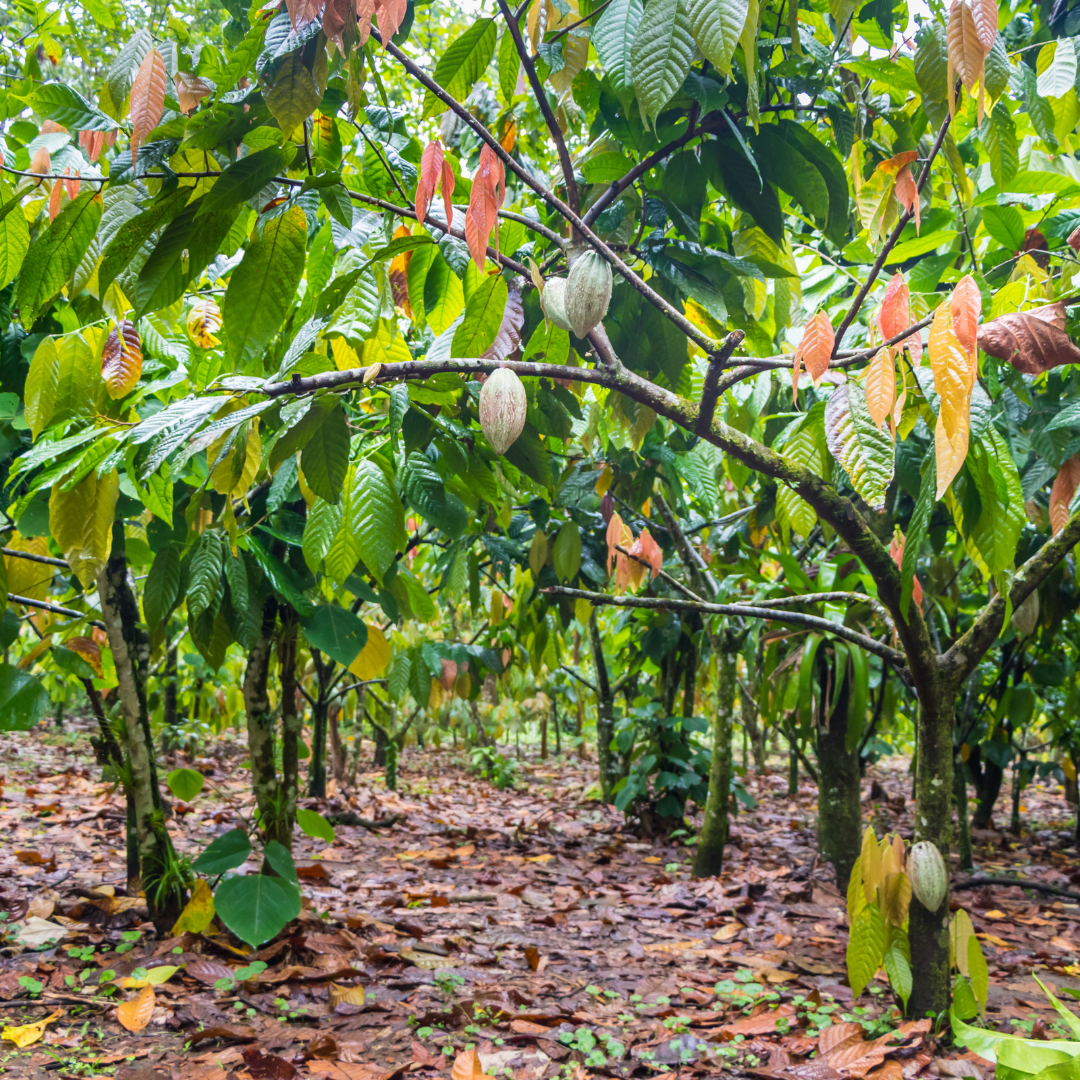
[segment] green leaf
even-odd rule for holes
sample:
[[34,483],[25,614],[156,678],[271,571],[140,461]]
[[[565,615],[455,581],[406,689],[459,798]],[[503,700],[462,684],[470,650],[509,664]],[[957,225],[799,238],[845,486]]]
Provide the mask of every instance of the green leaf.
[[1059,41],[1052,41],[1045,44],[1039,52],[1036,64],[1037,80],[1037,91],[1043,98],[1056,98],[1064,96],[1073,88],[1077,75],[1077,59],[1073,41],[1067,39]]
[[[435,82],[452,97],[459,101],[464,101],[477,81],[482,77],[493,57],[497,38],[497,28],[493,18],[481,18],[450,44],[437,62],[433,76]],[[445,106],[435,94],[430,91],[425,94],[421,121],[444,111]]]
[[0,289],[5,288],[18,274],[29,248],[30,242],[28,225],[19,205],[19,199],[14,199],[13,213],[7,204],[0,213]]
[[737,138],[726,138],[704,142],[701,147],[701,158],[713,187],[727,196],[734,205],[752,218],[767,236],[778,244],[783,242],[784,229],[783,216],[775,189],[769,183],[763,183],[754,164],[740,146]]
[[998,34],[985,60],[985,89],[990,100],[997,100],[1007,87],[1012,75],[1012,69],[1006,49],[1003,35]]
[[946,102],[948,93],[948,53],[946,29],[943,23],[930,19],[922,28],[918,36],[918,42],[914,62],[915,79],[919,90],[924,97],[934,102]]
[[222,171],[210,189],[199,201],[199,207],[196,216],[200,218],[217,210],[229,209],[258,195],[274,177],[286,168],[293,155],[292,151],[273,146],[258,151],[236,161]]
[[405,540],[403,508],[397,493],[382,469],[371,458],[360,461],[356,466],[346,522],[355,535],[360,557],[371,572],[381,580],[395,559],[396,554],[404,545]]
[[1012,568],[1020,535],[1027,521],[1020,479],[1007,443],[993,425],[989,425],[981,436],[973,439],[967,462],[967,472],[974,479],[981,504],[981,512],[974,527],[961,523],[969,551],[974,547],[981,559],[975,558],[976,563],[983,562],[990,576]]
[[809,216],[825,221],[828,217],[830,204],[829,193],[824,178],[814,165],[799,152],[798,148],[785,140],[779,126],[765,125],[751,141],[756,158],[764,178],[792,196],[803,208]]
[[644,12],[642,0],[612,0],[594,27],[591,40],[602,65],[610,77],[613,88],[618,96],[628,95],[633,89],[631,58],[633,42]]
[[885,946],[885,932],[880,910],[877,904],[870,904],[861,910],[851,927],[846,955],[849,980],[854,1000],[857,1000],[865,988],[874,977],[884,958]]
[[[312,72],[304,63],[305,49],[287,54],[274,71],[272,85],[264,94],[265,103],[278,123],[284,139],[289,141],[293,134],[311,115],[318,106],[322,97],[322,92]],[[325,65],[325,52],[321,58]]]
[[44,719],[49,703],[49,695],[38,679],[10,664],[0,662],[0,731],[27,731]]
[[202,790],[204,786],[204,778],[200,773],[191,769],[182,768],[171,771],[168,775],[166,781],[170,791],[179,799],[186,803],[191,802]]
[[250,840],[246,831],[241,828],[234,828],[215,838],[197,858],[192,865],[193,870],[208,876],[215,876],[237,868],[245,862],[252,850]]
[[423,516],[427,521],[449,537],[455,539],[463,533],[468,523],[468,516],[464,505],[458,497],[446,489],[444,480],[428,459],[422,453],[412,452],[401,475],[401,490],[411,506]]
[[[106,243],[98,273],[99,288],[102,296],[115,279],[131,262],[158,229],[167,224],[183,209],[192,192],[189,187],[177,187],[164,194],[145,210],[122,222]],[[113,211],[111,203],[107,215]]]
[[[1033,973],[1035,980],[1063,1020],[1073,1033],[1075,1038],[1080,1039],[1080,1018],[1063,1004],[1049,988]],[[969,970],[971,970],[971,959],[969,954]]]
[[300,892],[279,878],[261,874],[230,877],[219,885],[214,894],[215,909],[222,922],[239,938],[254,947],[272,939],[293,919],[301,912]]
[[293,885],[298,885],[298,876],[293,858],[287,848],[276,840],[269,840],[264,847],[264,858],[279,877]]
[[785,141],[816,167],[824,181],[828,192],[829,204],[825,235],[840,248],[845,244],[848,232],[850,197],[847,177],[843,163],[835,152],[818,139],[812,132],[795,121],[783,119],[775,126],[777,131]]
[[968,973],[974,995],[984,1010],[988,1000],[989,977],[988,966],[979,941],[977,937],[973,935],[968,939],[967,949],[968,957]]
[[349,463],[350,445],[350,433],[344,410],[338,405],[327,414],[308,440],[301,453],[301,469],[311,490],[326,502],[336,506],[341,501],[342,491]]
[[103,203],[99,194],[92,189],[84,191],[62,209],[52,223],[30,248],[18,278],[16,300],[21,324],[29,330],[42,312],[60,292],[77,268],[93,238],[102,214]]
[[65,83],[51,82],[38,86],[31,98],[31,105],[35,111],[69,129],[80,131],[108,131],[117,129],[118,125],[116,121],[92,105],[74,89]]
[[830,452],[847,474],[856,492],[875,510],[884,510],[886,491],[894,474],[895,447],[891,436],[878,428],[869,415],[863,384],[855,379],[833,389],[825,409],[825,425],[827,444]]
[[726,77],[730,75],[732,58],[749,14],[749,0],[688,0],[686,6],[692,34],[703,55]]
[[512,35],[504,28],[498,47],[498,75],[499,87],[504,100],[508,104],[513,100],[520,72],[520,58]]
[[890,940],[884,956],[883,964],[889,979],[891,986],[900,998],[906,1011],[913,984],[913,979],[910,963],[910,949],[906,931],[893,927],[889,929]]
[[[988,156],[992,175],[996,184],[1000,186],[1005,184],[1015,176],[1019,167],[1019,152],[1014,122],[1005,104],[999,101],[986,119],[982,132],[982,142]],[[986,207],[985,212],[995,208],[1000,211],[1011,210],[1019,216],[1014,207],[1003,206],[999,207]],[[1021,244],[1016,246],[1013,250],[1021,250],[1022,239]]]
[[555,539],[553,554],[553,565],[556,575],[564,582],[574,579],[581,566],[582,543],[579,528],[575,522],[567,521],[561,527]]
[[334,827],[323,815],[310,809],[298,808],[296,813],[297,824],[302,831],[311,838],[324,840],[328,845],[334,842],[336,835]]
[[500,274],[486,277],[477,289],[469,296],[462,321],[453,334],[450,357],[481,357],[494,342],[501,325],[508,298],[508,286]]
[[259,359],[280,327],[292,305],[303,273],[306,251],[307,223],[303,208],[294,206],[285,213],[266,223],[262,235],[250,244],[240,264],[231,276],[222,307],[224,327],[232,362],[239,367]]
[[367,628],[363,621],[349,610],[334,604],[324,604],[317,607],[312,617],[300,620],[309,645],[320,650],[337,662],[348,668],[367,642]]
[[527,421],[521,434],[505,455],[506,459],[528,476],[544,487],[550,489],[554,487],[554,478],[550,456],[535,427]]
[[201,535],[193,549],[190,566],[188,588],[186,595],[188,610],[192,618],[196,618],[211,606],[221,589],[221,577],[223,566],[223,548],[217,532],[207,531]]
[[[795,422],[782,436],[775,446],[786,460],[810,469],[819,475],[828,478],[830,458],[826,443],[823,421],[824,409],[823,405],[816,405],[803,420]],[[787,527],[806,538],[818,520],[814,509],[791,489],[785,485],[778,487],[776,501],[776,515],[782,529]]]
[[936,504],[936,460],[934,447],[930,446],[921,468],[921,479],[918,497],[908,526],[901,566],[901,579],[902,585],[900,610],[906,620],[914,586],[915,571],[919,554],[928,533],[930,517]]
[[631,54],[634,87],[644,121],[648,125],[653,122],[683,83],[693,60],[695,45],[688,18],[680,0],[650,0],[635,34]]
[[158,551],[148,574],[143,593],[143,613],[147,625],[153,627],[164,625],[165,621],[180,599],[181,571],[181,561],[175,544],[170,543],[165,545]]
[[333,541],[341,525],[344,514],[344,508],[341,504],[333,505],[319,498],[308,511],[301,545],[305,561],[313,573],[317,572]]
[[1010,251],[1022,251],[1025,232],[1025,228],[1021,214],[1014,206],[1005,206],[992,205],[983,208],[983,226],[992,238]]

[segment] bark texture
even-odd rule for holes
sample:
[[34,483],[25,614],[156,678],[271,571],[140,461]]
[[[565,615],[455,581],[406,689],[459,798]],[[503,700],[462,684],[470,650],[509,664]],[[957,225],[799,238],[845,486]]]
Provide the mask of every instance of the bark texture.
[[[708,795],[693,868],[694,877],[718,876],[722,870],[729,823],[729,809],[732,768],[732,751],[731,744],[736,668],[736,654],[734,648],[726,648],[718,657],[719,675],[717,693],[717,706],[713,719],[713,742]],[[721,641],[721,649],[728,643]]]

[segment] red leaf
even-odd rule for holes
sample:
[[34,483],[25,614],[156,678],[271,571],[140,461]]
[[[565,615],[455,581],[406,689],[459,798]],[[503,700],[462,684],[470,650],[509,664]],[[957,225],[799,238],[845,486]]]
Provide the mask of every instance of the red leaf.
[[[890,548],[890,553],[894,561],[898,568],[902,566],[903,554],[906,541],[904,537],[900,535],[899,539],[894,535]],[[918,608],[922,606],[923,598],[923,590],[920,582],[917,576],[914,576],[912,597]]]
[[299,31],[314,21],[319,15],[322,9],[324,0],[286,0],[286,5],[294,30]]
[[966,275],[957,284],[951,297],[951,313],[953,330],[960,343],[970,356],[974,356],[977,346],[978,326],[982,305],[982,298],[977,284],[971,275]]
[[830,321],[826,312],[819,312],[809,321],[796,353],[796,369],[801,362],[817,387],[828,368],[835,340],[835,335]]
[[1025,312],[1011,313],[991,320],[979,328],[978,344],[987,354],[1010,363],[1023,374],[1035,375],[1064,364],[1080,364],[1080,351],[1065,332],[1065,306],[1059,302],[1031,309]]
[[132,165],[136,164],[137,148],[158,124],[163,113],[167,81],[164,59],[158,49],[151,47],[138,70],[132,86],[130,98],[130,116],[132,123],[130,145]]
[[428,144],[422,153],[419,176],[416,189],[414,209],[419,222],[424,223],[443,166],[443,148],[440,140],[436,139]]
[[490,146],[485,144],[481,151],[479,165],[473,181],[469,205],[465,219],[466,241],[477,268],[483,269],[489,237],[494,229],[496,255],[498,254],[497,211],[502,205],[505,194],[505,180],[503,163]]
[[369,38],[373,19],[375,14],[375,7],[374,0],[356,0],[358,27],[358,45],[363,46]]
[[1070,504],[1080,482],[1080,458],[1074,455],[1063,463],[1053,484],[1049,504],[1049,515],[1053,534],[1058,534],[1068,522],[1070,514]]
[[894,193],[899,203],[914,216],[917,234],[919,233],[921,224],[919,195],[914,177],[908,167],[902,167],[897,175],[894,189]]
[[455,178],[449,161],[444,158],[442,165],[442,174],[441,193],[443,198],[446,223],[448,227],[452,224],[453,212],[451,198],[455,184]]

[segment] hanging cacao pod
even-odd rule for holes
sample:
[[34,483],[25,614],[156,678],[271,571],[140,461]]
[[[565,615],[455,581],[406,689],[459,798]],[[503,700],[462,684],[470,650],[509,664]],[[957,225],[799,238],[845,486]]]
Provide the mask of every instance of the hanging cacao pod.
[[479,402],[479,419],[484,434],[496,454],[503,455],[520,435],[526,419],[527,399],[525,388],[515,372],[508,368],[498,368],[490,375],[482,387]]
[[577,257],[571,267],[565,289],[565,311],[574,333],[583,339],[606,315],[612,294],[613,282],[611,267],[601,255],[594,251],[588,251]]
[[924,907],[933,912],[940,908],[948,889],[948,873],[942,854],[936,845],[928,841],[920,841],[911,846],[907,859],[907,872],[910,879],[914,895]]
[[566,313],[565,304],[565,293],[567,280],[559,277],[553,277],[546,280],[540,299],[541,307],[549,321],[568,332],[572,328]]

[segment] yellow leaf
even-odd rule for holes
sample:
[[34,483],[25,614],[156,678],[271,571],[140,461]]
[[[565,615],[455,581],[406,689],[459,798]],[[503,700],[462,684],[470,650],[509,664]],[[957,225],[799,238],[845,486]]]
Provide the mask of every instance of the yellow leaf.
[[[258,417],[248,422],[247,437],[243,445],[233,447],[214,468],[211,478],[211,486],[219,494],[237,497],[248,490],[261,464],[261,441],[258,431]],[[214,463],[222,449],[227,435],[209,446],[207,453],[207,462]]]
[[34,1044],[42,1038],[46,1025],[63,1015],[63,1010],[59,1010],[40,1021],[30,1024],[13,1027],[4,1027],[0,1033],[0,1040],[12,1041],[17,1047],[22,1048]]
[[339,1004],[347,1004],[355,1006],[363,1006],[365,1002],[365,994],[363,986],[346,987],[330,981],[328,988],[329,1003],[332,1010]]
[[939,416],[948,440],[953,441],[962,425],[967,423],[975,371],[975,357],[964,349],[953,327],[949,304],[941,304],[936,313],[929,334],[928,349],[935,386],[940,398]]
[[872,419],[879,429],[892,412],[896,397],[895,365],[890,350],[882,348],[871,361],[866,373],[866,397],[868,410]]
[[[5,556],[7,571],[7,591],[13,594],[44,601],[55,571],[51,566],[12,556]],[[45,537],[27,538],[17,533],[4,544],[11,549],[41,556],[48,556],[48,545]]]
[[49,529],[84,588],[90,588],[105,565],[110,552],[113,518],[119,491],[119,477],[115,469],[101,480],[93,470],[69,491],[63,491],[63,482],[58,482],[53,487],[49,502]]
[[367,680],[379,677],[388,665],[391,657],[390,646],[385,636],[379,627],[368,624],[366,644],[349,667],[349,672],[361,680]]
[[[179,970],[179,966],[164,965],[149,969],[145,978],[123,977],[114,981],[123,989],[141,989],[163,984],[174,974]],[[199,883],[205,885],[204,881]]]
[[876,895],[883,878],[881,851],[873,828],[869,827],[864,832],[861,851],[861,875],[865,898],[868,904],[876,902]]
[[155,1001],[153,986],[148,985],[139,991],[135,997],[125,1001],[120,1004],[117,1011],[117,1018],[124,1028],[133,1033],[138,1033],[146,1027],[152,1017]]
[[177,936],[185,932],[200,934],[207,930],[213,919],[215,912],[212,892],[206,880],[199,879],[187,904],[172,929],[172,935]]
[[945,431],[943,423],[940,416],[935,427],[935,450],[937,479],[936,496],[938,500],[943,498],[951,483],[962,467],[968,450],[970,422],[969,416],[963,416],[962,425],[957,432],[955,438],[950,440]]
[[349,370],[361,367],[359,356],[356,351],[343,336],[331,339],[330,344],[331,353],[337,370]]

